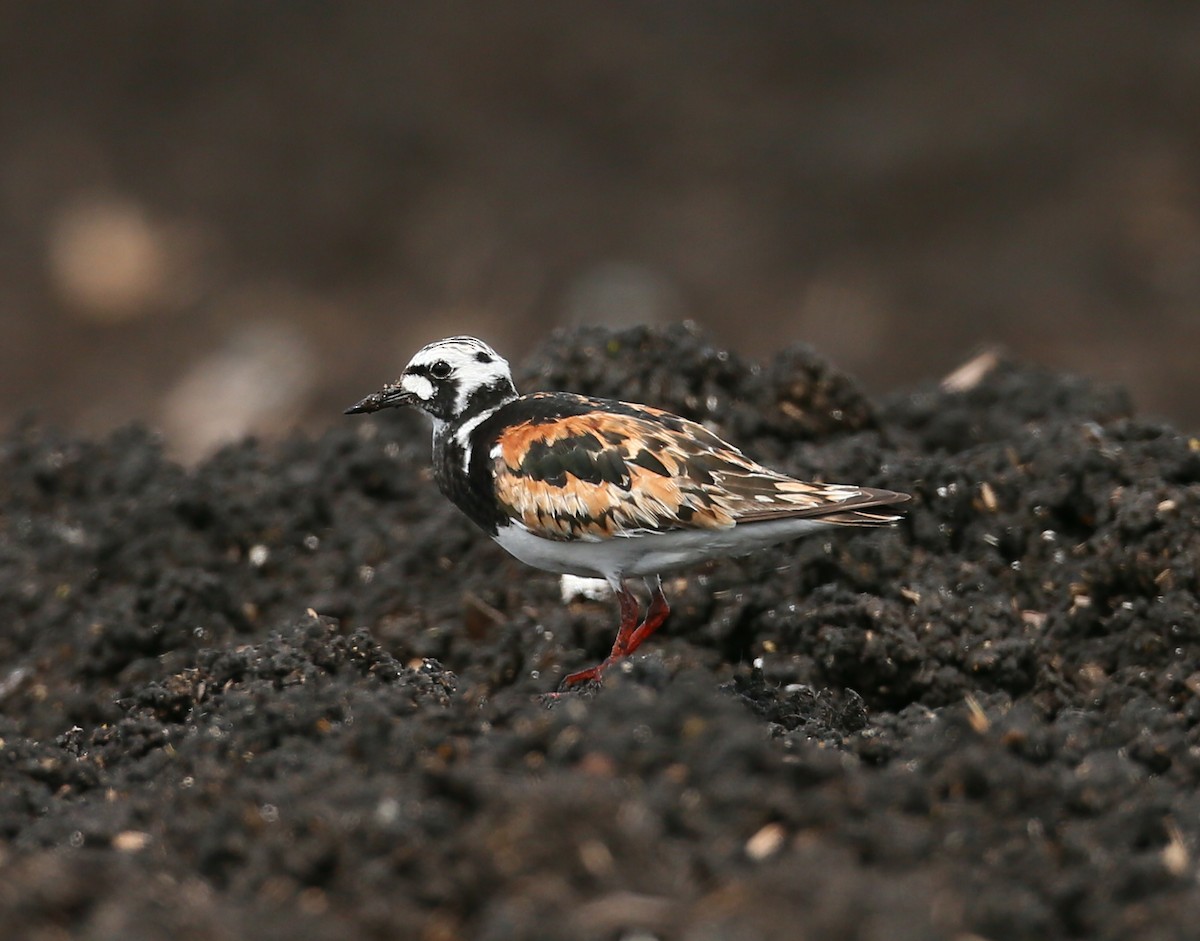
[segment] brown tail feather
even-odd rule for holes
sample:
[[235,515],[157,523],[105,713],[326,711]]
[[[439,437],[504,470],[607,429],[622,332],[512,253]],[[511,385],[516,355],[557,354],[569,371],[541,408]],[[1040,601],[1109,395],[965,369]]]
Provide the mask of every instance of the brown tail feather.
[[842,525],[866,527],[874,527],[894,524],[903,518],[901,514],[891,513],[881,510],[853,510],[844,512],[820,516],[820,520]]
[[899,520],[902,516],[886,508],[892,505],[907,502],[911,497],[906,494],[863,487],[856,496],[850,499],[797,509],[777,504],[765,508],[752,507],[737,514],[738,523],[787,518],[811,518],[838,524],[857,526],[875,526],[888,525]]
[[863,495],[863,505],[820,515],[821,519],[832,523],[849,526],[872,527],[891,525],[903,518],[903,514],[893,511],[892,506],[907,502],[912,498],[907,494],[865,488]]

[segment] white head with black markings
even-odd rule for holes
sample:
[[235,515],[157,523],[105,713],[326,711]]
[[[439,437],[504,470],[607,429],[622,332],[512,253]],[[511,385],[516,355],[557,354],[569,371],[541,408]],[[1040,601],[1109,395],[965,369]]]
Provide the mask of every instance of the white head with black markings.
[[426,412],[433,420],[436,431],[448,424],[466,420],[484,413],[516,397],[509,364],[486,343],[471,336],[457,336],[429,343],[414,355],[398,379],[347,409],[346,414],[372,412],[391,407],[414,406]]

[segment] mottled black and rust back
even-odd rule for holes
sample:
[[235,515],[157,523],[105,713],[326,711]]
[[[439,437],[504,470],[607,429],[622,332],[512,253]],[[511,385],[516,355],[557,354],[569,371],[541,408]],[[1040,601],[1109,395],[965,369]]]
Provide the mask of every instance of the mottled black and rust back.
[[[654,408],[563,393],[538,393],[507,403],[477,427],[471,437],[470,494],[448,494],[487,530],[516,520],[535,534],[554,540],[594,539],[687,529],[724,529],[743,521],[843,513],[848,520],[857,506],[879,502],[876,491],[802,483],[757,464],[702,426]],[[488,513],[482,508],[488,494],[494,502]]]

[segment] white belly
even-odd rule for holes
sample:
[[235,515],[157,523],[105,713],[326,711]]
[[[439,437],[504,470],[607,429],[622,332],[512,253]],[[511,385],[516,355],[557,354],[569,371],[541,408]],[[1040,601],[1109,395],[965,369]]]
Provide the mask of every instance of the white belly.
[[505,550],[524,563],[549,572],[612,579],[627,576],[656,575],[691,566],[710,559],[741,555],[833,526],[820,520],[794,518],[736,525],[725,530],[687,530],[607,539],[593,542],[549,540],[536,535],[518,524],[502,528],[494,538]]

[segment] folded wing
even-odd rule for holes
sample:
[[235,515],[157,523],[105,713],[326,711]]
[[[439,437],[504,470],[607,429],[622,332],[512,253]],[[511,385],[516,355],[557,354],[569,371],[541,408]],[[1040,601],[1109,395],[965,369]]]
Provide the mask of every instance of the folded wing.
[[490,452],[498,499],[506,514],[536,534],[548,539],[599,539],[684,529],[722,529],[745,523],[793,517],[819,517],[832,523],[863,526],[886,525],[900,517],[879,508],[906,500],[908,496],[883,490],[796,480],[759,465],[702,426],[663,411],[626,404],[582,399],[580,413],[528,420],[505,429]]

